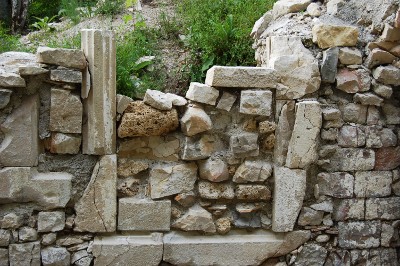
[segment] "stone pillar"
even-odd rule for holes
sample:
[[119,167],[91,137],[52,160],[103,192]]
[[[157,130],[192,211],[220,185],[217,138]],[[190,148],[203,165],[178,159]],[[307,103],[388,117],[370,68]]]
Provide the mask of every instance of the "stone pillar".
[[83,72],[82,93],[82,97],[84,100],[84,116],[86,119],[83,124],[83,154],[104,155],[114,154],[116,150],[116,57],[115,36],[113,31],[85,29],[81,31],[82,37],[82,48],[88,61],[88,70]]

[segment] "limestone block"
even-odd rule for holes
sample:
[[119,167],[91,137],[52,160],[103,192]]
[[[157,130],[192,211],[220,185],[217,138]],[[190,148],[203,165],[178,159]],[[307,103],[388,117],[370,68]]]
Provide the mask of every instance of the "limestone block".
[[400,41],[400,29],[392,27],[390,24],[386,23],[385,24],[384,29],[382,33],[381,38],[383,41],[387,41],[394,42]]
[[217,199],[233,199],[235,195],[234,192],[234,188],[232,184],[228,183],[216,183],[204,181],[199,181],[198,184],[198,190],[201,198],[208,199],[216,200]]
[[23,66],[19,67],[18,71],[21,76],[34,76],[43,74],[47,74],[49,71],[49,70],[42,67],[36,66],[31,66],[27,65],[29,66]]
[[365,65],[369,68],[374,68],[374,67],[379,65],[390,64],[395,60],[396,60],[396,56],[395,56],[388,52],[378,48],[372,50],[365,61]]
[[258,182],[263,182],[267,180],[272,174],[272,166],[270,163],[259,160],[259,161],[246,160],[246,161],[239,166],[235,173],[233,177],[233,182],[239,183]]
[[80,135],[76,135],[60,133],[52,133],[52,134],[47,147],[51,153],[62,154],[78,154],[80,149],[81,143],[81,137]]
[[359,198],[366,197],[383,197],[391,195],[392,172],[388,171],[371,171],[369,172],[356,172],[355,179],[355,184],[354,191],[355,195]]
[[237,98],[237,96],[233,94],[227,92],[223,92],[222,96],[219,101],[216,108],[219,109],[221,109],[229,112],[231,109]]
[[207,104],[215,106],[216,102],[216,101],[219,96],[219,91],[216,89],[207,85],[196,82],[191,82],[188,90],[186,94],[186,98],[190,100],[198,102]]
[[76,216],[75,221],[75,231],[102,232],[113,232],[116,230],[117,202],[117,160],[116,155],[103,155],[95,166],[89,183],[82,197],[75,205]]
[[178,232],[171,232],[164,235],[164,253],[163,260],[174,265],[259,265],[268,258],[283,255],[288,253],[302,244],[309,238],[309,233],[305,231],[298,231],[283,235],[260,230],[249,232],[231,231],[224,236],[215,235],[213,236],[196,236],[191,234]]
[[273,18],[273,14],[272,10],[269,10],[259,19],[256,21],[252,29],[250,36],[254,39],[259,39],[259,38],[261,35],[267,28],[269,24],[272,20]]
[[317,182],[319,190],[319,195],[324,195],[331,196],[337,198],[349,198],[353,197],[354,176],[344,172],[336,172],[334,173],[319,173],[317,177]]
[[127,231],[170,231],[171,209],[171,203],[169,200],[155,201],[145,199],[125,198],[119,199],[118,218],[118,230]]
[[38,123],[39,115],[39,99],[38,95],[32,95],[25,99],[18,108],[14,109],[12,113],[7,118],[0,128],[4,134],[4,138],[0,146],[0,164],[4,166],[36,166],[38,162],[39,148]]
[[7,106],[10,101],[11,93],[12,95],[12,90],[6,89],[0,89],[0,109],[2,109]]
[[296,117],[294,127],[288,149],[286,163],[286,167],[293,168],[304,168],[318,159],[317,148],[317,143],[316,141],[322,126],[322,111],[319,103],[315,101],[304,101],[297,104]]
[[145,103],[159,110],[171,110],[172,108],[172,99],[168,97],[168,95],[162,92],[155,90],[151,90],[147,89],[143,101]]
[[68,90],[59,89],[53,88],[51,91],[50,121],[49,127],[51,131],[66,133],[82,133],[82,116],[83,108],[79,96],[73,94]]
[[184,134],[188,136],[193,136],[199,133],[201,133],[209,130],[212,129],[213,125],[211,119],[208,115],[201,107],[196,105],[192,105],[187,108],[184,114],[181,119],[181,129]]
[[293,130],[295,121],[295,101],[290,101],[285,104],[280,112],[278,119],[277,127],[275,132],[276,136],[274,154],[274,163],[279,166],[283,166],[286,161],[289,144]]
[[71,256],[67,249],[63,247],[48,247],[41,250],[41,254],[42,262],[43,266],[59,266],[70,265]]
[[133,102],[133,99],[127,96],[119,94],[117,94],[116,101],[116,105],[117,105],[116,109],[119,114],[123,114],[124,112],[131,102]]
[[149,168],[149,164],[147,162],[143,161],[139,161],[135,159],[127,158],[119,158],[118,161],[118,176],[124,177],[128,177],[133,176],[139,173],[148,169]]
[[11,244],[9,247],[9,261],[10,265],[21,266],[40,266],[41,264],[40,246],[40,242],[29,242],[31,243],[17,244]]
[[209,157],[216,151],[219,146],[219,141],[217,137],[212,135],[202,135],[200,138],[195,136],[193,137],[186,137],[184,147],[182,158],[184,160],[196,160],[205,159]]
[[38,232],[54,232],[61,231],[64,229],[65,225],[65,212],[59,211],[56,211],[52,212],[39,212],[38,217]]
[[400,166],[400,147],[389,147],[385,148],[377,149],[376,153],[375,170],[393,170],[398,167]]
[[152,107],[147,105],[140,101],[135,101],[130,104],[125,111],[120,125],[118,129],[118,135],[120,138],[140,136],[153,136],[162,135],[174,130],[179,126],[178,115],[176,109],[173,109],[169,111],[164,111],[158,110]]
[[304,47],[300,37],[288,36],[273,36],[266,39],[268,49],[268,53],[263,54],[266,62],[264,66],[275,69],[281,76],[280,82],[281,82],[283,86],[277,86],[277,99],[297,99],[302,97],[307,94],[312,93],[318,90],[320,86],[321,80],[318,64],[318,61],[308,49]]
[[342,147],[360,147],[365,145],[366,139],[365,133],[361,128],[357,126],[353,126],[349,125],[350,126],[344,125],[340,130],[338,137],[338,145]]
[[14,73],[0,73],[0,87],[11,88],[26,87],[26,83],[24,79],[19,75]]
[[261,185],[237,185],[235,190],[235,194],[236,198],[240,200],[251,201],[261,200],[262,201],[267,201],[271,199],[271,192],[267,186]]
[[236,67],[218,66],[214,66],[207,71],[205,83],[207,85],[215,87],[242,88],[275,88],[279,80],[279,76],[275,70],[269,68],[259,67]]
[[356,46],[358,40],[359,32],[358,28],[353,26],[347,26],[330,24],[320,23],[322,24],[315,25],[312,29],[313,38],[313,42],[318,44],[319,47],[323,49],[339,46]]
[[240,158],[257,156],[259,155],[258,134],[256,133],[241,133],[243,134],[234,135],[230,137],[230,150],[235,156]]
[[274,187],[272,225],[272,230],[275,232],[285,232],[292,231],[302,206],[306,188],[306,170],[292,169],[281,167],[274,167]]
[[39,47],[36,54],[38,62],[48,64],[59,65],[65,67],[75,68],[80,69],[84,69],[87,64],[86,59],[84,54],[81,50],[73,49],[52,48],[46,47]]
[[387,85],[392,85],[399,86],[400,84],[400,69],[394,66],[390,65],[386,66],[380,66],[373,70],[373,76],[377,81]]
[[93,245],[94,265],[124,265],[128,264],[132,266],[158,266],[162,259],[163,253],[163,249],[162,234],[156,233],[149,235],[125,236],[115,236],[95,237]]
[[364,124],[366,123],[367,115],[367,110],[368,110],[367,106],[365,106],[358,104],[352,103],[348,103],[350,104],[345,105],[342,111],[342,114],[344,122],[356,123],[360,124]]
[[369,221],[367,222],[339,222],[338,227],[339,234],[338,238],[339,242],[339,247],[347,249],[361,249],[378,247],[380,245],[381,223],[380,221]]
[[172,225],[172,227],[186,231],[200,231],[208,233],[216,233],[216,227],[213,221],[212,214],[207,211],[198,205],[194,205],[181,217],[175,221]]
[[321,73],[322,81],[325,82],[330,83],[334,83],[336,79],[337,71],[337,67],[339,55],[339,48],[337,47],[333,47],[323,51],[323,59],[321,67]]
[[151,198],[154,199],[160,198],[193,190],[195,182],[197,178],[197,165],[194,163],[189,163],[185,164],[180,164],[173,166],[159,166],[153,167],[150,173]]
[[19,227],[18,234],[18,238],[20,242],[23,242],[36,241],[38,238],[37,230],[33,228],[25,226],[24,226],[20,228]]
[[400,197],[392,197],[388,198],[372,198],[366,200],[366,204],[365,219],[370,220],[378,219],[387,220],[396,220],[400,219],[400,211],[399,207],[400,201]]
[[82,72],[74,70],[68,69],[55,69],[50,71],[50,80],[60,82],[70,83],[74,83],[78,84],[82,83]]
[[290,13],[294,13],[302,11],[304,11],[311,2],[311,0],[282,0],[275,2],[275,3],[273,7],[273,14],[275,19],[286,14]]
[[221,182],[229,179],[229,175],[228,166],[224,160],[217,158],[210,158],[210,159],[198,162],[199,170],[199,174],[202,179],[206,179],[213,182]]
[[339,62],[345,65],[358,65],[362,64],[362,56],[361,51],[356,48],[342,47],[344,48],[340,48],[339,53]]
[[375,152],[370,149],[348,148],[341,149],[337,149],[336,153],[330,158],[330,164],[322,166],[324,169],[330,171],[366,171],[374,169],[375,163]]
[[334,205],[333,214],[333,220],[338,221],[344,221],[353,219],[354,220],[364,220],[365,218],[365,200],[363,199],[344,199],[342,200],[336,200]]
[[353,98],[355,103],[359,103],[363,105],[368,105],[381,106],[384,100],[378,96],[372,93],[356,93]]
[[240,113],[249,114],[251,115],[270,116],[272,111],[272,92],[268,90],[260,91],[249,90],[245,90],[241,92],[240,107]]
[[114,32],[110,31],[94,30],[81,30],[82,48],[88,62],[88,71],[84,71],[83,78],[81,96],[85,99],[84,104],[85,116],[87,119],[83,125],[82,131],[83,135],[82,152],[86,154],[104,155],[105,154],[114,154],[116,150],[116,56],[115,39]]

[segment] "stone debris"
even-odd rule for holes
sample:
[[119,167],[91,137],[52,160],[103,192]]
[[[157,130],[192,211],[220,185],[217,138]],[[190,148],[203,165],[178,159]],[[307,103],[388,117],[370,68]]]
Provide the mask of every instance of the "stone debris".
[[12,95],[12,90],[6,89],[0,89],[0,109],[2,109],[6,107],[10,101],[11,93]]
[[218,97],[219,97],[219,91],[216,89],[207,85],[196,82],[191,82],[188,90],[186,93],[186,98],[193,101],[210,105],[215,105]]
[[117,112],[122,115],[131,102],[133,102],[133,99],[127,96],[119,94],[117,94],[116,101],[117,108]]

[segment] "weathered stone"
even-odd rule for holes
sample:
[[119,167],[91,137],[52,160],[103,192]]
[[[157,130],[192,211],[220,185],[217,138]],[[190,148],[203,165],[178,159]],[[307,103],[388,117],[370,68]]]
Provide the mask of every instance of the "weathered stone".
[[53,88],[51,91],[50,121],[50,130],[53,131],[65,133],[82,133],[82,116],[83,108],[79,96],[73,94],[68,90],[59,89]]
[[364,214],[365,212],[365,200],[363,199],[344,199],[342,200],[335,200],[334,208],[333,213],[333,219],[336,221],[344,221],[354,219],[359,220],[363,220],[365,216]]
[[273,14],[275,19],[286,14],[290,13],[294,13],[302,11],[304,11],[308,6],[311,2],[311,0],[289,0],[285,1],[278,1],[274,4],[273,9]]
[[186,94],[186,98],[190,100],[198,102],[207,104],[215,106],[216,102],[216,101],[219,96],[219,91],[216,89],[207,85],[196,82],[191,82],[188,90]]
[[374,169],[375,161],[375,152],[370,149],[346,148],[338,149],[334,155],[330,158],[330,162],[328,165],[324,165],[323,168],[329,171],[365,171]]
[[303,248],[300,252],[294,264],[295,266],[306,265],[323,266],[325,262],[325,260],[328,254],[328,250],[322,246],[321,246],[317,244],[310,243],[308,243],[303,246]]
[[359,77],[355,71],[351,71],[346,68],[344,69],[339,70],[337,77],[336,76],[337,82],[337,87],[338,89],[348,93],[355,93],[363,90],[362,86],[361,86]]
[[307,207],[303,207],[300,213],[298,220],[298,224],[302,226],[311,225],[319,225],[322,223],[324,212],[320,211],[317,211],[311,208]]
[[382,223],[381,241],[381,246],[387,247],[391,247],[390,246],[392,239],[396,237],[395,234],[395,229],[391,225],[384,223]]
[[237,157],[246,157],[259,156],[258,135],[257,133],[244,133],[239,135],[234,135],[230,137],[230,151]]
[[38,237],[37,230],[33,228],[25,226],[23,227],[21,227],[18,232],[18,237],[19,241],[24,242],[32,241],[36,241]]
[[275,88],[279,78],[277,72],[272,69],[261,67],[236,67],[218,66],[214,66],[207,71],[205,83],[207,85],[215,87],[245,88]]
[[75,135],[60,133],[52,133],[52,134],[47,147],[51,153],[64,154],[78,154],[80,149],[81,141],[81,136],[79,135]]
[[375,170],[392,170],[400,166],[400,147],[385,147],[387,148],[382,148],[377,150],[376,153]]
[[106,155],[101,157],[95,167],[90,181],[82,197],[75,206],[76,215],[75,222],[75,231],[102,232],[113,232],[116,230],[117,202],[117,188],[117,162],[116,155]]
[[212,158],[207,160],[198,162],[199,170],[199,174],[201,178],[206,179],[213,182],[221,182],[229,179],[229,175],[228,168],[227,164],[222,160],[217,158],[215,159]]
[[188,210],[184,215],[173,223],[172,227],[180,229],[186,231],[201,231],[211,233],[216,233],[216,227],[213,221],[211,213],[210,213],[198,205],[195,205]]
[[321,16],[322,12],[322,9],[320,4],[318,3],[311,3],[307,8],[307,10],[308,14],[312,17],[317,17]]
[[16,229],[22,226],[23,224],[23,220],[21,216],[12,212],[7,214],[1,219],[1,228],[10,229]]
[[390,24],[386,23],[385,24],[384,29],[382,33],[381,38],[383,41],[387,41],[394,42],[400,41],[400,29],[392,27]]
[[119,114],[123,114],[124,112],[131,102],[133,102],[133,99],[127,96],[119,94],[117,94],[116,101],[116,109]]
[[317,203],[310,205],[310,209],[311,208],[315,210],[327,212],[331,213],[333,210],[333,202],[332,198],[328,197],[320,196],[318,199],[318,203]]
[[155,199],[176,194],[190,191],[194,189],[194,185],[197,178],[197,165],[194,163],[188,163],[186,164],[181,164],[173,166],[159,166],[153,167],[150,173],[151,199]]
[[126,231],[170,231],[171,203],[169,200],[157,201],[153,201],[145,199],[123,198],[119,199],[118,218],[118,230]]
[[19,75],[14,73],[0,73],[0,87],[11,88],[26,87],[26,83],[24,79]]
[[263,121],[259,123],[259,133],[262,134],[266,134],[275,132],[276,128],[276,123],[272,121]]
[[388,52],[380,49],[378,48],[372,50],[365,61],[365,65],[369,68],[371,69],[375,67],[376,66],[387,64],[391,64],[395,59],[396,61],[396,56],[395,56]]
[[88,119],[83,122],[82,138],[83,140],[82,147],[83,154],[93,154],[97,155],[112,154],[116,153],[116,62],[116,48],[114,31],[86,29],[81,31],[81,37],[82,49],[87,59],[88,63],[87,71],[84,71],[81,93],[81,97],[85,99],[84,104],[84,116]]
[[[71,264],[73,264],[77,266],[90,266],[90,263],[92,259],[92,256],[85,250],[81,250],[79,251],[74,253],[72,257],[71,258]],[[89,262],[85,262],[88,261],[89,259]]]
[[397,253],[395,249],[391,248],[392,249],[382,248],[377,248],[379,249],[363,250],[351,250],[351,261],[352,265],[355,265],[361,263],[372,265],[387,265],[394,266],[398,264],[397,259]]
[[150,165],[146,162],[128,158],[119,158],[118,161],[118,176],[124,177],[128,177],[133,176],[139,173],[148,169]]
[[373,72],[373,76],[377,81],[387,85],[392,85],[399,86],[400,84],[400,69],[394,66],[390,65],[386,66],[380,66],[376,68]]
[[366,201],[366,205],[365,218],[368,220],[378,219],[387,220],[395,220],[400,219],[400,210],[398,207],[400,203],[400,197],[392,197],[390,198],[375,198],[367,199]]
[[286,161],[289,144],[294,126],[295,120],[295,101],[290,101],[282,107],[282,109],[280,113],[278,122],[277,127],[275,132],[276,136],[276,143],[274,151],[274,162],[279,166],[283,166]]
[[210,118],[207,114],[200,106],[194,105],[193,106],[189,106],[186,110],[182,118],[181,119],[181,129],[184,134],[188,136],[193,136],[199,133],[201,133],[209,130],[213,128],[212,122]]
[[338,145],[342,147],[360,147],[364,146],[366,141],[366,137],[364,132],[360,127],[356,126],[346,125],[341,128],[338,137],[337,142],[338,140]]
[[241,92],[240,107],[240,113],[249,114],[251,115],[270,116],[272,111],[272,92],[268,90],[259,91],[249,90],[245,90]]
[[321,77],[323,82],[332,83],[334,83],[336,79],[337,71],[337,67],[339,55],[339,48],[337,47],[333,47],[323,51],[323,59],[321,67]]
[[313,101],[304,101],[297,104],[296,118],[288,149],[286,163],[286,167],[293,168],[304,168],[318,159],[316,140],[322,126],[322,113],[319,102]]
[[382,108],[385,118],[387,124],[400,124],[400,109],[397,105],[397,104],[393,102],[394,103],[387,103],[383,104]]
[[359,31],[357,27],[349,26],[338,25],[328,24],[322,24],[324,23],[316,25],[312,28],[313,42],[318,44],[319,47],[323,49],[338,46],[356,46],[358,39]]
[[38,242],[29,242],[31,243],[17,244],[11,244],[9,247],[9,259],[10,265],[21,266],[39,266],[41,265],[40,254],[40,243]]
[[321,235],[320,235],[316,237],[315,241],[318,243],[324,243],[329,242],[330,238],[330,236],[325,234]]
[[252,201],[256,200],[260,200],[264,201],[266,200],[270,200],[271,196],[271,192],[267,186],[261,185],[237,185],[236,189],[235,190],[235,196],[240,200]]
[[236,208],[240,211],[233,213],[233,224],[236,228],[247,229],[252,229],[261,228],[262,224],[261,225],[261,220],[260,213],[256,212],[255,213],[249,212],[249,210],[248,209],[244,209],[237,206]]
[[250,34],[250,35],[253,39],[258,40],[261,35],[267,28],[269,24],[272,20],[273,18],[273,14],[272,10],[270,10],[265,13],[264,14],[261,18],[256,21],[254,25]]
[[321,138],[322,140],[335,141],[338,139],[338,129],[336,128],[330,128],[328,129],[322,129],[321,132]]
[[76,70],[66,69],[55,69],[50,71],[50,80],[59,82],[72,83],[78,83],[76,84],[82,83],[82,72]]
[[54,232],[61,231],[64,229],[65,225],[65,213],[61,211],[57,211],[53,212],[40,212],[38,215],[38,232]]
[[339,49],[339,62],[345,65],[358,65],[362,64],[362,56],[361,51],[355,48],[344,47]]
[[272,174],[272,166],[270,163],[262,161],[253,161],[247,160],[243,163],[242,163],[236,171],[234,176],[233,177],[233,182],[239,183],[258,182],[263,182],[267,180]]
[[86,59],[84,54],[81,50],[75,49],[50,48],[50,47],[39,47],[37,51],[37,61],[41,63],[57,65],[74,68],[80,69],[84,69],[87,64]]
[[189,191],[191,192],[181,193],[179,194],[174,197],[174,200],[178,202],[178,203],[184,207],[188,207],[186,208],[193,206],[196,201],[196,195],[193,191]]
[[175,106],[184,106],[186,105],[188,101],[185,98],[178,95],[173,94],[169,93],[167,93],[167,97],[171,99],[172,100],[172,104]]
[[370,221],[368,222],[339,222],[338,227],[339,235],[338,239],[339,241],[339,245],[341,248],[352,249],[358,248],[360,249],[378,247],[380,244],[381,224],[380,221]]
[[185,139],[185,143],[182,158],[184,160],[194,160],[205,159],[211,156],[211,154],[215,152],[217,149],[218,144],[217,143],[218,141],[215,136],[209,135],[202,135],[199,139],[195,137],[186,137]]
[[237,96],[233,94],[227,92],[223,92],[222,96],[219,101],[216,107],[217,109],[221,109],[229,112],[231,109],[237,98]]
[[161,111],[151,107],[147,105],[140,101],[135,101],[130,104],[125,111],[120,125],[118,129],[118,135],[120,138],[140,136],[153,136],[162,135],[174,130],[179,126],[178,116],[177,111],[173,109],[169,111]]
[[265,61],[262,65],[276,70],[281,76],[280,82],[283,84],[277,87],[276,97],[279,99],[297,99],[302,97],[307,94],[312,93],[318,90],[321,82],[318,64],[318,61],[308,49],[304,47],[300,37],[288,36],[273,36],[266,39],[268,52],[265,52],[263,60]]
[[382,102],[383,104],[383,99],[372,93],[366,93],[360,94],[362,93],[356,93],[354,96],[354,101],[355,103],[359,103],[363,105],[368,105],[381,106]]
[[4,138],[0,145],[0,164],[3,166],[36,166],[38,162],[39,148],[38,125],[39,113],[39,99],[37,94],[26,98],[18,108],[14,109],[12,113],[7,118],[0,128],[4,135]]
[[8,247],[9,243],[10,245],[11,235],[9,230],[0,229],[0,247]]
[[8,89],[0,89],[0,109],[2,109],[7,106],[10,101],[10,96],[11,98],[12,91]]
[[285,232],[292,231],[302,206],[306,188],[306,171],[298,169],[290,169],[282,167],[274,167],[274,192],[272,230],[275,232]]
[[9,266],[9,253],[8,249],[0,249],[0,266]]
[[350,198],[353,196],[354,178],[353,176],[347,173],[341,172],[337,172],[335,173],[322,173],[318,174],[317,179],[319,190],[319,195],[324,195],[331,196],[337,198]]
[[201,198],[214,200],[219,199],[233,199],[235,195],[233,185],[228,183],[215,183],[204,181],[200,181],[198,184],[198,190]]
[[56,242],[57,234],[55,233],[50,233],[42,235],[42,237],[41,244],[46,246],[51,245]]
[[221,219],[217,219],[215,223],[217,232],[220,234],[224,235],[228,233],[231,229],[231,222],[229,218],[219,218]]
[[46,248],[41,250],[41,254],[42,262],[43,266],[65,266],[70,265],[70,254],[67,250],[66,248],[60,247],[48,247]]
[[232,231],[223,237],[219,236],[196,236],[186,233],[171,232],[164,236],[164,253],[163,260],[175,265],[259,265],[265,260],[270,257],[280,256],[286,254],[295,249],[306,241],[311,235],[305,231],[298,231],[287,234],[283,237],[279,235],[261,230],[257,230],[252,232]]
[[356,123],[360,124],[364,124],[366,123],[367,115],[367,110],[369,109],[365,106],[359,104],[349,103],[350,104],[345,105],[342,112],[344,122]]
[[49,70],[42,67],[36,66],[31,66],[27,65],[29,66],[21,66],[18,71],[21,76],[34,76],[48,73],[49,71]]
[[159,110],[171,110],[172,108],[172,99],[168,97],[168,95],[162,92],[155,90],[151,90],[147,89],[143,101],[145,103]]

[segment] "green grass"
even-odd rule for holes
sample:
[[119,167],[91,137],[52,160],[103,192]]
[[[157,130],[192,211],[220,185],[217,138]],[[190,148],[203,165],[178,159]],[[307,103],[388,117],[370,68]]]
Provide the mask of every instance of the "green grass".
[[19,36],[9,34],[9,33],[5,26],[0,21],[0,53],[11,51],[27,51],[27,49],[23,46],[21,44],[19,40]]

